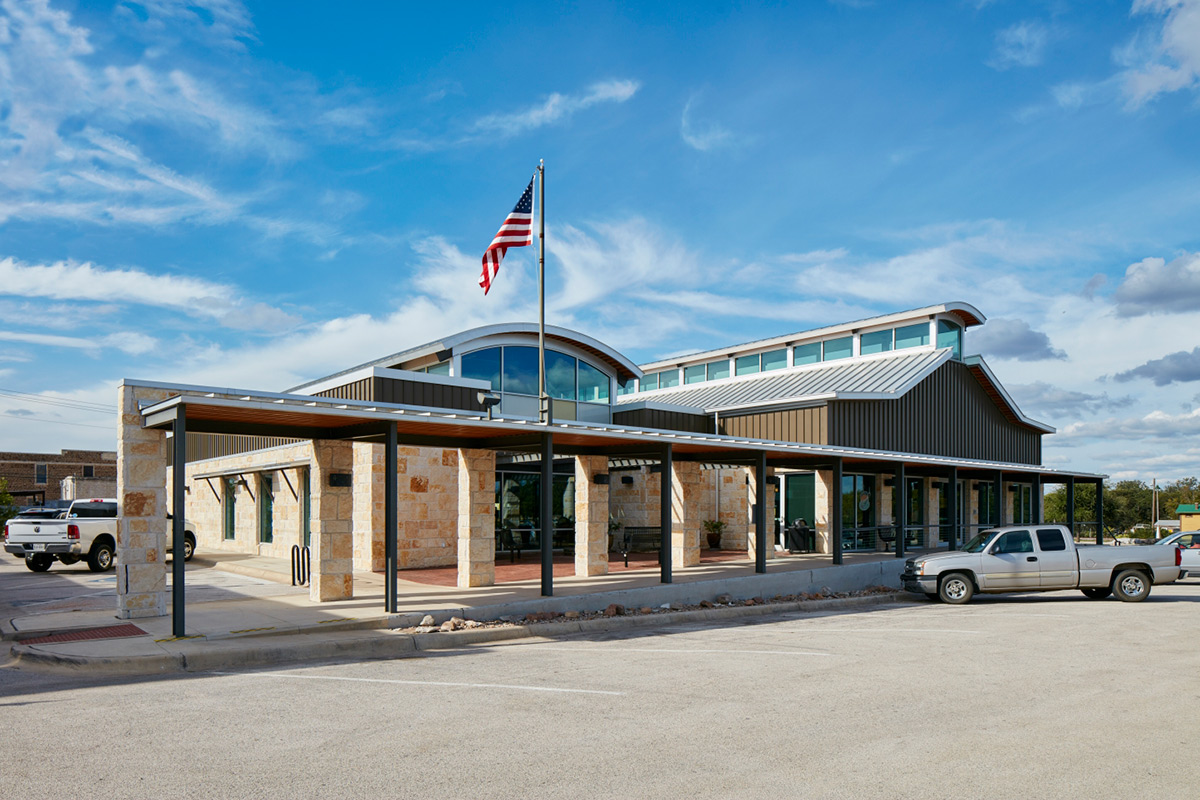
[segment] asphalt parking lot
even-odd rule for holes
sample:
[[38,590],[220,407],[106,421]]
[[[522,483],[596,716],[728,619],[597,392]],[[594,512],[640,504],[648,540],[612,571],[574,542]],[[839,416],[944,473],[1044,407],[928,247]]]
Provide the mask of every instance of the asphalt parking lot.
[[1132,794],[1179,799],[1197,796],[1192,752],[1200,729],[1200,691],[1192,680],[1200,664],[1200,581],[1157,588],[1144,604],[1086,600],[1077,592],[980,598],[964,608],[917,602],[828,615],[783,614],[722,626],[709,624],[472,646],[409,659],[189,675],[156,680],[95,680],[0,670],[0,725],[21,733],[22,753],[48,753],[71,741],[72,758],[91,769],[58,769],[28,758],[7,758],[5,792],[19,797],[264,797],[281,795],[359,797],[569,797],[1070,798]]

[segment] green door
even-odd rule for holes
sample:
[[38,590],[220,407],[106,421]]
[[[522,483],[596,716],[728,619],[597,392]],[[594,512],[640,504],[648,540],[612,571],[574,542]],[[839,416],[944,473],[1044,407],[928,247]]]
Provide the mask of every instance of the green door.
[[236,503],[235,486],[232,478],[224,478],[223,483],[223,539],[232,541],[235,537]]
[[803,518],[810,527],[815,527],[815,474],[809,474],[787,475],[785,481],[785,526],[793,523],[796,519]]
[[311,486],[310,479],[311,471],[303,468],[300,482],[302,487],[301,520],[301,525],[303,544],[304,548],[311,546]]
[[259,503],[259,542],[266,544],[273,543],[273,486],[272,475],[265,474],[260,476],[259,483],[260,492]]

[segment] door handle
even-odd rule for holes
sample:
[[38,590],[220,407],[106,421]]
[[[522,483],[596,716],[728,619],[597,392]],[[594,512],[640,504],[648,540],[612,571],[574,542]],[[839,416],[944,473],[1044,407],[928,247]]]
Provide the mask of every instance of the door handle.
[[1031,556],[1027,557],[1027,562],[1035,562],[1039,559],[1035,556]]

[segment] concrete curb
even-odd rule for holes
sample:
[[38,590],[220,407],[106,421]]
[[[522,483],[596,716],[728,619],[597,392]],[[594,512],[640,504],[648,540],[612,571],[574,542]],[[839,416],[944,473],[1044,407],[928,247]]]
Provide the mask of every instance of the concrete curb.
[[[321,660],[366,660],[410,657],[422,652],[527,638],[554,638],[573,634],[671,626],[699,622],[717,622],[790,613],[834,612],[897,603],[917,599],[902,593],[854,597],[695,609],[656,614],[615,616],[602,618],[419,634],[400,633],[396,624],[385,630],[383,624],[304,632],[254,636],[219,636],[172,642],[159,653],[124,657],[74,655],[53,652],[40,645],[13,644],[10,651],[15,664],[40,670],[78,674],[83,671],[125,675],[152,675],[295,664]],[[410,622],[415,615],[399,615],[392,620]],[[386,620],[368,620],[377,624]]]

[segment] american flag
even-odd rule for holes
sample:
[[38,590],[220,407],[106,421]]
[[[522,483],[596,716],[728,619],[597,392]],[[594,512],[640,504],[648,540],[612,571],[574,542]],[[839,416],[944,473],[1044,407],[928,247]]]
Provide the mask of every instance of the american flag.
[[512,210],[506,218],[482,257],[482,273],[479,283],[486,295],[489,291],[493,281],[499,270],[500,265],[509,247],[529,246],[532,242],[532,233],[533,217],[532,211],[534,178],[530,182]]

